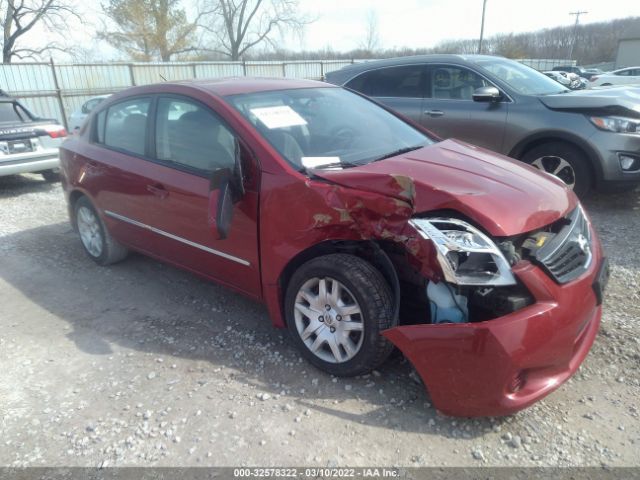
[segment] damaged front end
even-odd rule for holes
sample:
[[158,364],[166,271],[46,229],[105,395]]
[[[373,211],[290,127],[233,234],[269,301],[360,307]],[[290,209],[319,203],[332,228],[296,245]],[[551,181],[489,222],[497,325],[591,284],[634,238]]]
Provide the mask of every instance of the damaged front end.
[[383,332],[384,336],[397,346],[416,368],[430,394],[436,408],[447,414],[459,416],[504,415],[522,409],[553,391],[574,373],[588,352],[597,332],[601,313],[602,289],[607,280],[608,270],[597,239],[583,210],[579,205],[570,214],[543,228],[523,234],[493,240],[472,225],[457,218],[416,218],[410,222],[423,239],[434,244],[444,278],[439,281],[424,279],[424,301],[430,306],[427,312],[421,312],[422,320],[405,309],[399,326]]
[[[314,219],[313,231],[344,238],[351,236],[379,244],[394,266],[400,301],[396,326],[382,332],[416,368],[436,408],[449,415],[464,416],[506,415],[526,407],[553,391],[573,374],[587,354],[597,332],[601,314],[602,287],[606,281],[606,266],[598,240],[576,197],[562,187],[522,167],[514,165],[522,184],[491,183],[491,192],[482,182],[444,189],[434,187],[425,174],[418,178],[394,174],[411,161],[422,167],[414,171],[440,175],[439,184],[459,182],[453,153],[434,167],[438,152],[470,153],[452,142],[426,159],[425,151],[415,158],[388,161],[352,170],[313,172],[314,192],[324,191],[323,201],[331,209]],[[502,168],[482,152],[474,153],[486,169]],[[477,164],[465,163],[461,168]]]

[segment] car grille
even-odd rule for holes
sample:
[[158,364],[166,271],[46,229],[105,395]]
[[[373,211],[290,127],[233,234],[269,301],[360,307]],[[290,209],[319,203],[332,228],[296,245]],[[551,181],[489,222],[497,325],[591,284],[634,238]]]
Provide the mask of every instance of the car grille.
[[591,235],[588,221],[580,205],[567,217],[568,223],[546,244],[536,252],[536,259],[558,283],[564,284],[577,278],[588,268],[592,260],[591,241]]

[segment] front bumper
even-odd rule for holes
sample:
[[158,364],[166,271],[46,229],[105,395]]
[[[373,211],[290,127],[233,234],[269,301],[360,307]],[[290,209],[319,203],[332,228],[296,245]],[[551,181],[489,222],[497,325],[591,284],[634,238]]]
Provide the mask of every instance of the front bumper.
[[25,173],[37,172],[50,169],[59,168],[58,148],[53,149],[46,149],[34,152],[27,152],[18,154],[4,155],[0,155],[0,176],[4,176]]
[[594,256],[590,268],[578,279],[563,285],[557,284],[540,268],[528,262],[521,262],[513,268],[513,272],[530,291],[536,300],[534,304],[502,317],[478,323],[400,326],[384,331],[383,335],[399,348],[412,363],[421,377],[436,408],[446,414],[456,416],[493,416],[506,415],[525,408],[555,390],[575,372],[586,356],[596,336],[600,322],[601,310],[598,276],[603,260],[600,246],[594,234]]
[[597,130],[589,140],[594,149],[602,160],[602,176],[599,180],[599,188],[606,190],[610,186],[629,184],[640,184],[640,170],[628,171],[623,171],[620,163],[619,154],[626,154],[640,158],[640,135],[636,134],[630,134],[616,133]]

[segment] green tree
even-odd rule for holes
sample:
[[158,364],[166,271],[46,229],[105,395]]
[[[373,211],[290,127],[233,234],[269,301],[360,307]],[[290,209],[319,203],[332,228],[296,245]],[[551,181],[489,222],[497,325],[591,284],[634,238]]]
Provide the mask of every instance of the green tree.
[[197,20],[192,22],[188,20],[184,9],[180,8],[180,0],[109,0],[107,4],[102,5],[103,11],[117,29],[113,30],[105,29],[99,33],[99,37],[118,49],[128,54],[132,59],[140,61],[149,61],[159,59],[166,62],[171,60],[173,56],[196,50],[194,39],[197,26]]

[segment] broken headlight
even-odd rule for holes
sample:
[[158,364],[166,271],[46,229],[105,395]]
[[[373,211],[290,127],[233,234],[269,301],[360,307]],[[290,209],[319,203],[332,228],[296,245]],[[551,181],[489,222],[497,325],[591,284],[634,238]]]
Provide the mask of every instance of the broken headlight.
[[432,241],[436,248],[438,260],[444,273],[445,280],[458,285],[474,285],[495,286],[514,285],[516,282],[509,265],[503,254],[492,240],[470,224],[460,220],[451,218],[433,218],[431,219],[413,219],[409,222],[420,234],[424,238]]

